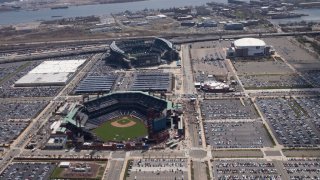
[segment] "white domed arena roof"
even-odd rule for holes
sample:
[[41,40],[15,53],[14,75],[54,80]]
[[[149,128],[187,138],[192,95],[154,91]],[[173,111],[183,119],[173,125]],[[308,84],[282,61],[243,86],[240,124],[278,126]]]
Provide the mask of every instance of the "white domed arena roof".
[[266,46],[266,43],[262,40],[254,38],[242,38],[240,39],[239,39],[235,41],[234,42],[234,46],[238,47],[241,46]]

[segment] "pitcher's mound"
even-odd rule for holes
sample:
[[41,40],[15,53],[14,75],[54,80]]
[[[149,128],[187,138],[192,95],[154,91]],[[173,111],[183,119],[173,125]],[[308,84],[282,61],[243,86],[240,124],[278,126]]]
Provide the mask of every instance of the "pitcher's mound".
[[136,123],[136,122],[131,120],[127,118],[122,118],[124,119],[120,119],[111,123],[112,126],[117,127],[121,127],[119,128],[124,127],[122,128],[126,127],[130,127],[135,125]]

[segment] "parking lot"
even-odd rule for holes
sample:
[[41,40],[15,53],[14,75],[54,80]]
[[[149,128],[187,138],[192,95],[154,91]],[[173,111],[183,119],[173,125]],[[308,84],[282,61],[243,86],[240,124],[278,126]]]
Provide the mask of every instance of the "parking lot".
[[309,121],[311,121],[312,125],[316,128],[319,133],[320,131],[320,98],[318,97],[299,97],[301,98],[296,98],[296,100],[303,109],[306,114],[307,114]]
[[187,180],[188,176],[187,159],[180,159],[176,158],[178,159],[149,159],[131,160],[128,162],[128,166],[129,166],[126,179],[129,180],[136,180],[134,179],[141,180],[173,180],[171,179],[180,180]]
[[9,120],[30,120],[30,119],[35,117],[47,104],[47,102],[43,101],[45,102],[31,102],[21,103],[23,102],[15,103],[0,103],[0,122],[5,122]]
[[[58,93],[62,88],[63,87],[57,86],[26,87],[20,88],[22,87],[14,87],[14,83],[22,77],[24,76],[30,71],[40,64],[45,61],[56,60],[61,60],[82,59],[86,59],[92,55],[90,54],[86,54],[88,55],[81,55],[71,56],[56,58],[52,58],[34,61],[28,61],[23,63],[25,64],[20,65],[21,63],[17,64],[18,68],[12,68],[9,75],[8,75],[1,81],[0,82],[0,97],[4,98],[13,97],[52,97]],[[0,66],[1,68],[3,65]]]
[[214,148],[254,148],[269,147],[273,146],[272,142],[269,137],[268,133],[265,128],[261,122],[217,122],[213,123],[209,122],[204,122],[204,128],[206,139],[206,143]]
[[303,71],[302,74],[304,77],[310,81],[311,81],[312,85],[316,87],[320,87],[320,72],[319,70],[315,70],[313,71]]
[[283,164],[284,168],[290,179],[320,179],[320,159],[312,159],[308,160],[304,159],[294,159],[287,161],[283,162]]
[[253,160],[221,160],[213,161],[213,173],[216,179],[320,179],[319,171],[320,173],[320,159],[290,159],[287,161],[275,161]]
[[246,99],[218,99],[214,100],[204,100],[201,104],[201,110],[202,116],[205,120],[228,119],[249,119],[258,118],[258,116],[250,100]]
[[191,50],[191,61],[194,74],[194,75],[196,82],[202,82],[215,79],[221,80],[225,80],[227,79],[228,71],[225,61],[225,52],[221,46],[222,45],[218,42],[213,42],[214,44],[213,43],[214,48],[199,48],[201,49],[193,48]]
[[314,97],[297,97],[296,100],[303,109],[307,115],[309,117],[315,120],[320,118],[320,97],[316,96]]
[[54,169],[56,165],[55,164],[47,163],[13,163],[8,166],[0,176],[0,179],[10,180],[23,179],[34,179],[45,180],[49,179],[50,176]]
[[98,61],[97,61],[89,71],[88,74],[90,75],[99,76],[111,74],[109,73],[116,70],[116,69],[117,68],[106,65],[104,60],[100,60]]
[[15,63],[10,63],[4,64],[0,64],[0,83],[1,85],[1,81],[5,79],[5,78],[9,78],[10,74],[11,74],[17,71],[18,68],[22,68],[25,63],[23,62],[17,62]]
[[258,99],[257,102],[267,121],[272,129],[273,132],[280,144],[291,147],[298,147],[315,146],[320,144],[319,136],[320,136],[319,130],[317,130],[315,126],[309,118],[309,114],[292,98],[288,99],[282,98],[269,98],[267,99]]
[[240,79],[245,89],[273,89],[294,88],[308,88],[313,87],[309,84],[299,76],[296,74],[284,74],[280,75],[276,74],[268,75],[243,75],[239,76]]
[[0,97],[51,97],[55,95],[62,88],[60,87],[38,87],[18,88],[14,87],[14,83],[19,79],[25,75],[34,68],[42,62],[42,61],[38,60],[40,61],[30,61],[26,63],[15,71],[11,73],[9,77],[8,77],[4,80],[2,82],[0,90]]
[[213,173],[215,177],[215,179],[221,180],[232,179],[276,179],[280,180],[281,176],[274,163],[272,162],[253,160],[226,160],[222,161],[214,161],[213,164]]
[[23,130],[27,127],[28,123],[20,122],[0,122],[0,144],[8,144],[12,142],[15,138],[17,138]]

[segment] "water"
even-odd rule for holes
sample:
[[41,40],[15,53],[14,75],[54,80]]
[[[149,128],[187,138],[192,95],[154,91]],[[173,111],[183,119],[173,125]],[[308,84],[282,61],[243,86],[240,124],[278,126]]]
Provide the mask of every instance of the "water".
[[[48,20],[55,19],[51,16],[73,17],[82,16],[99,15],[103,15],[113,13],[117,13],[122,12],[126,10],[132,11],[136,11],[141,10],[146,8],[151,9],[159,9],[164,8],[177,7],[203,5],[213,0],[147,0],[149,1],[130,2],[126,3],[104,4],[89,5],[77,6],[71,6],[67,9],[57,9],[53,10],[49,9],[42,9],[35,11],[28,11],[24,10],[5,12],[0,12],[0,23],[1,25],[22,23],[31,22],[39,20]],[[227,3],[227,0],[214,0],[215,2],[220,3]]]
[[316,22],[320,22],[320,10],[319,8],[316,8],[312,9],[301,9],[292,11],[292,12],[300,14],[307,14],[310,16],[304,16],[297,18],[279,19],[275,19],[269,20],[273,23],[277,23],[277,24],[281,23],[296,22],[305,21],[309,22],[311,21]]
[[[227,3],[227,0],[147,0],[149,1],[130,2],[126,3],[106,4],[87,5],[79,6],[71,6],[67,9],[57,9],[53,10],[49,9],[42,9],[35,11],[28,11],[24,10],[5,12],[0,12],[0,25],[4,25],[22,23],[31,22],[41,20],[48,20],[57,19],[51,16],[74,17],[81,16],[100,15],[104,15],[112,13],[117,13],[122,12],[126,10],[132,11],[136,11],[141,10],[146,8],[151,9],[159,9],[164,8],[177,7],[203,5],[208,2]],[[304,20],[307,21],[320,21],[320,9],[304,9],[293,11],[297,13],[309,14],[309,16],[304,16],[300,18],[282,19],[272,20],[272,22],[278,23],[300,21]],[[243,0],[248,2],[250,0]]]

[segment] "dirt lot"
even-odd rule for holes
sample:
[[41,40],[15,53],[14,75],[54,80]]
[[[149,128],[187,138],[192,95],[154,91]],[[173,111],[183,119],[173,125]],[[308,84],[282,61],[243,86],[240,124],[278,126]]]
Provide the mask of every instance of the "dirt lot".
[[276,60],[270,59],[272,60],[267,60],[247,61],[233,61],[233,64],[239,76],[240,75],[249,75],[268,74],[289,74],[293,73],[293,69],[292,71],[283,61]]
[[286,60],[298,70],[311,70],[320,69],[320,60],[310,54],[305,50],[298,46],[300,45],[298,44],[291,43],[294,42],[292,37],[278,37],[276,38],[268,38],[264,39],[265,41],[268,45],[272,45],[278,54]]

